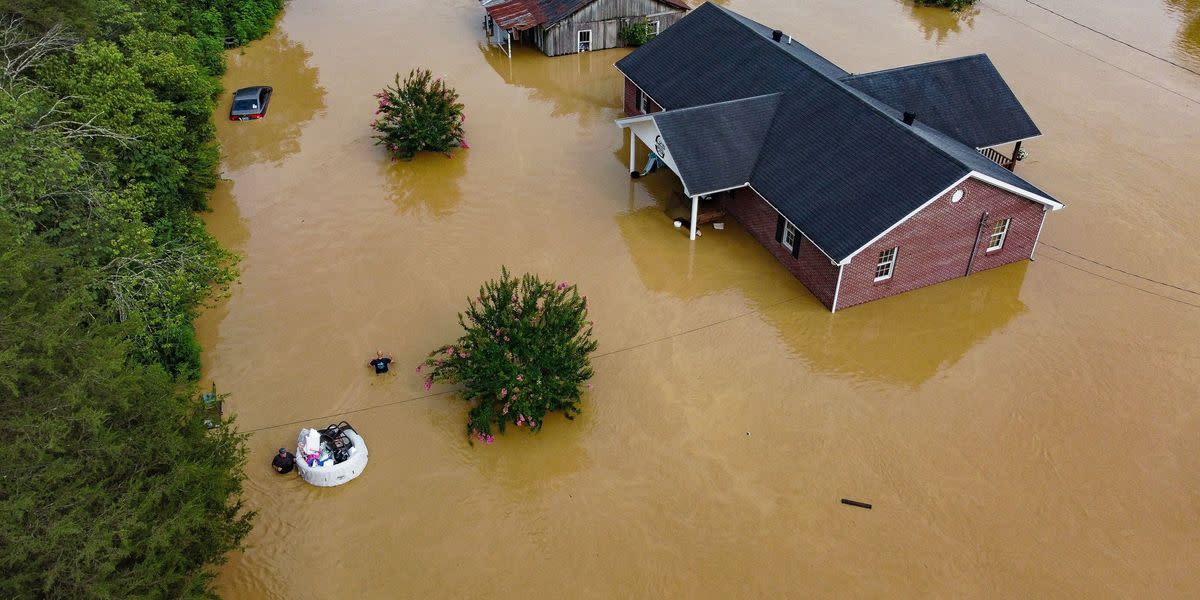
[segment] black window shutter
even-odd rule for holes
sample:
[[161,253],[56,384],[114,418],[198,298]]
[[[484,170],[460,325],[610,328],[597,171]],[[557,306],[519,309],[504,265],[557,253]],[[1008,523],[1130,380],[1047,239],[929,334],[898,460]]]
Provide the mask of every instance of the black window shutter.
[[775,237],[776,241],[782,243],[783,239],[783,235],[786,221],[782,215],[779,215],[777,221],[776,235]]
[[793,258],[798,258],[803,238],[797,230],[795,239],[793,245],[792,254]]

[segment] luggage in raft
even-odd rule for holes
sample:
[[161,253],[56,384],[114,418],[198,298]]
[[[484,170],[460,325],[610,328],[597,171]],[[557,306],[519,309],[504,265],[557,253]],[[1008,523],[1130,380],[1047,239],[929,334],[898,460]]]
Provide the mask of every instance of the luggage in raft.
[[302,479],[310,484],[321,487],[330,487],[347,483],[361,474],[368,461],[368,450],[364,440],[350,424],[344,421],[334,425],[330,425],[323,429],[302,429],[297,441],[297,468]]

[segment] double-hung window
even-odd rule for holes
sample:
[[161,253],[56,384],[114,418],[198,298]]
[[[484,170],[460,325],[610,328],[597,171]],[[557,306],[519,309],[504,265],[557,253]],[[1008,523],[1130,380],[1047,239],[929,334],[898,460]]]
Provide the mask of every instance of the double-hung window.
[[636,93],[637,101],[637,109],[641,114],[645,114],[649,113],[649,103],[648,96],[642,91],[639,88]]
[[653,21],[649,21],[648,24],[649,29],[648,33],[651,38],[659,35],[661,29],[661,25],[660,21],[657,20]]
[[898,248],[892,248],[880,252],[879,254],[874,281],[878,282],[886,280],[891,278],[894,272],[897,258]]
[[584,30],[579,30],[577,36],[578,43],[577,52],[587,52],[591,50],[592,40],[592,32],[589,28]]
[[999,250],[1003,247],[1011,222],[1010,218],[996,222],[993,226],[987,249],[987,253]]
[[798,242],[798,231],[794,225],[788,222],[785,225],[781,240],[782,245],[790,251],[794,251],[795,247]]

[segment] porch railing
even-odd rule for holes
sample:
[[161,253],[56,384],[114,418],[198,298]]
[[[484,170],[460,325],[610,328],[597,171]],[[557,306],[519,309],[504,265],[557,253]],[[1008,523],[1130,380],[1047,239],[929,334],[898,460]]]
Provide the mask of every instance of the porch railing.
[[1003,167],[1011,171],[1015,170],[1015,160],[991,148],[985,148],[978,151],[984,156]]

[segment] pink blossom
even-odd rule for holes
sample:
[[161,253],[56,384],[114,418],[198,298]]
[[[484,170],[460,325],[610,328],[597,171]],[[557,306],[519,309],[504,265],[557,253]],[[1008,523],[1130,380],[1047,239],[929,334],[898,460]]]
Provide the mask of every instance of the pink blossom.
[[446,349],[446,355],[449,356],[453,356],[454,352],[454,347],[450,347]]
[[504,336],[503,339],[505,342],[509,342],[510,340],[511,339],[507,336]]
[[507,415],[509,411],[510,406],[507,402],[502,408],[502,415]]
[[422,365],[419,365],[416,367],[416,371],[417,373],[421,373],[422,369]]
[[536,422],[531,419],[529,422],[530,429],[536,427]]
[[461,140],[460,145],[461,147],[465,149],[469,149],[470,147],[466,140]]
[[508,392],[507,388],[502,388],[500,395],[502,399],[503,398],[507,397],[508,393]]
[[511,297],[511,301],[514,302],[518,301],[516,300],[518,299],[516,294],[513,294]]
[[524,380],[523,375],[519,374],[518,374],[516,378],[518,382],[522,382]]
[[489,445],[493,444],[494,442],[494,438],[493,436],[489,434],[486,438],[485,443]]
[[432,379],[427,377],[424,381],[424,387],[426,391],[427,391],[431,390],[433,383]]
[[467,358],[467,356],[468,356],[466,352],[460,351],[459,353],[459,357],[463,359]]

